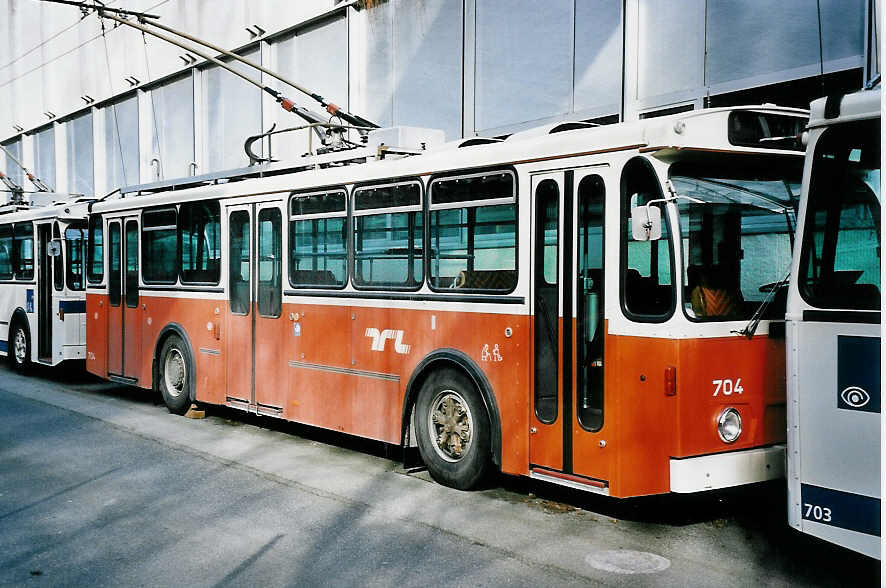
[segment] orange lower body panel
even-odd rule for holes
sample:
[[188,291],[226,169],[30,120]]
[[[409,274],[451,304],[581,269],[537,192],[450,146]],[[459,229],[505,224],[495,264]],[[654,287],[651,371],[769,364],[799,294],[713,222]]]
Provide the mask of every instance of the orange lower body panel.
[[[532,427],[541,427],[533,409],[531,324],[529,316],[310,304],[284,304],[278,319],[230,315],[226,301],[145,297],[139,353],[132,367],[141,386],[150,387],[159,334],[172,322],[184,328],[194,353],[198,401],[223,405],[231,398],[273,408],[282,418],[398,444],[407,385],[420,361],[435,350],[451,348],[467,355],[483,372],[492,389],[501,419],[501,471],[511,474],[529,474],[530,463],[554,470],[563,469],[563,427],[543,438],[529,434]],[[571,410],[572,474],[605,481],[611,495],[622,497],[669,492],[669,459],[756,447],[784,441],[784,343],[764,336],[752,340],[736,337],[679,340],[609,335],[605,338],[603,425],[598,431],[584,430]],[[107,318],[107,296],[87,295],[88,371],[107,378],[110,345],[116,335]],[[740,409],[745,427],[740,440],[726,446],[717,435],[716,418],[727,405]],[[668,366],[675,369],[676,385],[669,394],[664,375]],[[575,344],[566,364],[578,361]],[[562,386],[558,415],[563,415]]]
[[[785,341],[762,336],[750,340],[736,336],[717,338],[670,340],[609,335],[606,341],[606,416],[604,428],[612,431],[606,445],[615,454],[610,494],[622,497],[670,492],[669,460],[752,448],[785,442]],[[743,431],[736,443],[728,444],[720,439],[717,430],[717,420],[721,412],[729,406],[737,408],[742,415]],[[675,394],[669,396],[665,375],[667,367],[675,368],[676,380]]]

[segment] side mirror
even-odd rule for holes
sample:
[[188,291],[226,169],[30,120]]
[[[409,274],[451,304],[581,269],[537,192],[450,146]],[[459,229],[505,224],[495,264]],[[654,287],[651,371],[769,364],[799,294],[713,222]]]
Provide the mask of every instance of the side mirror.
[[53,240],[48,243],[47,250],[47,254],[51,257],[55,257],[60,256],[62,252],[61,244],[58,240]]
[[632,231],[633,239],[637,241],[652,241],[659,240],[662,236],[661,209],[656,206],[639,206],[631,209]]

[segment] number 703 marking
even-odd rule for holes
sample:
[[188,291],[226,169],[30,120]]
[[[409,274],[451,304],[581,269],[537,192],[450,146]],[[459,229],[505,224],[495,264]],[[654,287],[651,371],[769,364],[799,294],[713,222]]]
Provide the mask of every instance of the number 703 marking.
[[830,508],[815,505],[808,503],[803,503],[806,508],[804,518],[824,522],[832,522],[832,512]]

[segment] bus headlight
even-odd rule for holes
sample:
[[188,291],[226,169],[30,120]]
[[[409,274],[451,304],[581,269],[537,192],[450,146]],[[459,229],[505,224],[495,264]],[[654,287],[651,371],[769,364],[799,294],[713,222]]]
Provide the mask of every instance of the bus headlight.
[[717,422],[717,427],[718,433],[722,441],[726,443],[733,443],[738,439],[742,431],[742,422],[740,414],[735,408],[730,407],[724,410],[720,415]]

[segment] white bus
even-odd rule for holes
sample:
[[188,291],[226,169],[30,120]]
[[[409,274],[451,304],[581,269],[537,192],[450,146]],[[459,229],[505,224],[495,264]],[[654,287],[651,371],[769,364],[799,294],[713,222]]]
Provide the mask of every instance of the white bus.
[[87,227],[88,199],[55,193],[25,194],[22,200],[0,205],[0,354],[8,356],[14,368],[23,372],[32,362],[55,366],[65,360],[85,358],[85,273],[84,256]]
[[787,320],[788,412],[788,478],[789,524],[798,530],[873,557],[880,558],[880,419],[881,415],[880,310],[880,160],[880,89],[818,100],[812,104],[800,216],[789,291]]

